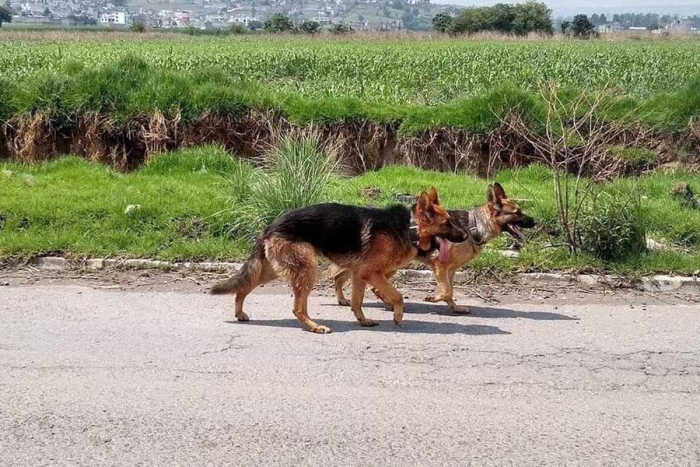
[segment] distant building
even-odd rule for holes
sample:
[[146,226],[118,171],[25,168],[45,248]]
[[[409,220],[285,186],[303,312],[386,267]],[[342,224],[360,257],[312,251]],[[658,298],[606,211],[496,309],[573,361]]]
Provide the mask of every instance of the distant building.
[[110,13],[104,13],[99,16],[99,24],[103,26],[126,26],[128,23],[128,14],[125,12],[112,12]]
[[255,17],[246,16],[240,15],[239,15],[229,18],[228,22],[235,24],[239,24],[243,25],[248,26],[250,22],[255,21],[260,21],[259,18]]
[[689,18],[679,19],[675,20],[665,28],[671,33],[674,34],[689,34],[693,32],[693,21]]

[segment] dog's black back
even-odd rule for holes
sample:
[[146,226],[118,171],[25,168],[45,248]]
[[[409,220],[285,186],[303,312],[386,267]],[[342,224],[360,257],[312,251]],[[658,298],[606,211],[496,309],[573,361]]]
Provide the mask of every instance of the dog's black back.
[[263,233],[263,238],[278,236],[291,241],[309,243],[323,255],[358,253],[363,250],[363,243],[370,237],[379,232],[391,234],[399,241],[410,242],[410,211],[406,206],[396,205],[384,209],[352,206],[335,203],[325,203],[290,211],[277,218]]

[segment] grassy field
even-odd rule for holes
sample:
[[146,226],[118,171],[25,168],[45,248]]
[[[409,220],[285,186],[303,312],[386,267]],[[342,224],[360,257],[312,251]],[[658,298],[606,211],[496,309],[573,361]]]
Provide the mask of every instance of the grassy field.
[[[117,173],[101,165],[76,158],[67,158],[36,165],[0,164],[0,258],[25,257],[38,254],[63,254],[75,257],[148,257],[175,260],[241,259],[247,255],[250,242],[237,229],[247,206],[240,202],[233,202],[236,176],[242,166],[221,149],[208,147],[193,150],[179,151],[155,158],[140,169],[126,175]],[[529,242],[518,260],[504,258],[493,251],[507,246],[506,237],[494,242],[474,266],[475,270],[498,272],[563,270],[574,271],[611,271],[634,275],[656,272],[691,274],[700,267],[700,211],[684,207],[669,197],[669,189],[679,181],[688,181],[698,189],[700,185],[698,177],[683,173],[650,175],[636,179],[622,179],[604,186],[606,192],[624,194],[636,189],[642,194],[644,214],[649,237],[663,244],[667,250],[632,254],[619,261],[605,262],[586,254],[570,255],[551,234],[556,225],[551,173],[542,166],[532,166],[518,171],[504,171],[497,177],[512,198],[521,200],[524,210],[538,219],[541,227],[528,233]],[[394,202],[397,194],[414,194],[432,185],[439,188],[443,204],[451,208],[469,208],[485,201],[486,181],[475,177],[423,171],[415,168],[392,167],[353,178],[333,177],[328,186],[327,199],[363,205],[385,205]]]

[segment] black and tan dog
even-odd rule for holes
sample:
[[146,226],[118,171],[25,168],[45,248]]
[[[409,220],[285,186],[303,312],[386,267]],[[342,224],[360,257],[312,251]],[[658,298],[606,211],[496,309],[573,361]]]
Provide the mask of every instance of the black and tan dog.
[[[453,243],[440,237],[436,237],[437,245],[436,251],[419,253],[415,259],[430,266],[436,278],[437,284],[437,293],[426,297],[425,301],[434,302],[444,301],[454,313],[469,313],[468,308],[455,304],[453,297],[453,282],[456,271],[468,264],[478,257],[487,242],[497,237],[504,231],[511,235],[520,244],[524,239],[521,228],[531,228],[535,226],[535,220],[524,214],[519,206],[508,197],[500,184],[496,183],[488,187],[486,204],[471,210],[451,210],[447,211],[455,225],[466,232],[469,238],[463,242]],[[341,267],[334,267],[331,274],[335,284],[336,296],[339,304],[344,305],[348,304],[343,294],[343,287],[350,276],[349,272]],[[374,287],[373,293],[386,302],[382,291]],[[432,198],[431,202],[438,203],[437,198]]]
[[317,275],[317,255],[323,256],[343,269],[352,280],[351,309],[362,326],[375,326],[376,322],[365,317],[361,308],[367,283],[384,296],[384,302],[393,307],[395,324],[401,324],[403,317],[403,296],[388,280],[392,272],[408,264],[419,251],[428,251],[436,238],[459,242],[467,238],[465,233],[453,224],[448,213],[436,203],[437,195],[434,188],[429,193],[423,192],[412,209],[398,205],[383,209],[370,208],[333,204],[322,204],[290,211],[281,216],[265,229],[257,241],[251,256],[236,275],[212,288],[212,294],[235,293],[235,316],[240,321],[247,321],[248,317],[243,311],[244,298],[257,286],[279,277],[288,280],[294,292],[294,315],[314,333],[329,333],[330,329],[311,320],[307,308],[308,297],[315,283]]

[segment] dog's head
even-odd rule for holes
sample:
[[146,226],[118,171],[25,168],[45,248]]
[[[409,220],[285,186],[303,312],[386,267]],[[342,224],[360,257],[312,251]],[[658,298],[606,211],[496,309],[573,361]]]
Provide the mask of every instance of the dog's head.
[[419,247],[422,251],[426,251],[430,250],[434,239],[437,246],[441,258],[446,257],[447,253],[447,241],[456,243],[460,243],[464,241],[468,238],[465,232],[456,226],[452,221],[448,212],[440,206],[438,195],[436,190],[433,186],[428,192],[422,192],[419,197],[417,203],[414,208],[414,216],[418,225]]
[[492,220],[501,230],[506,232],[514,238],[520,244],[524,243],[524,237],[521,229],[534,227],[536,223],[534,219],[524,214],[519,206],[513,201],[508,198],[502,186],[498,182],[488,186],[487,194],[488,204]]

